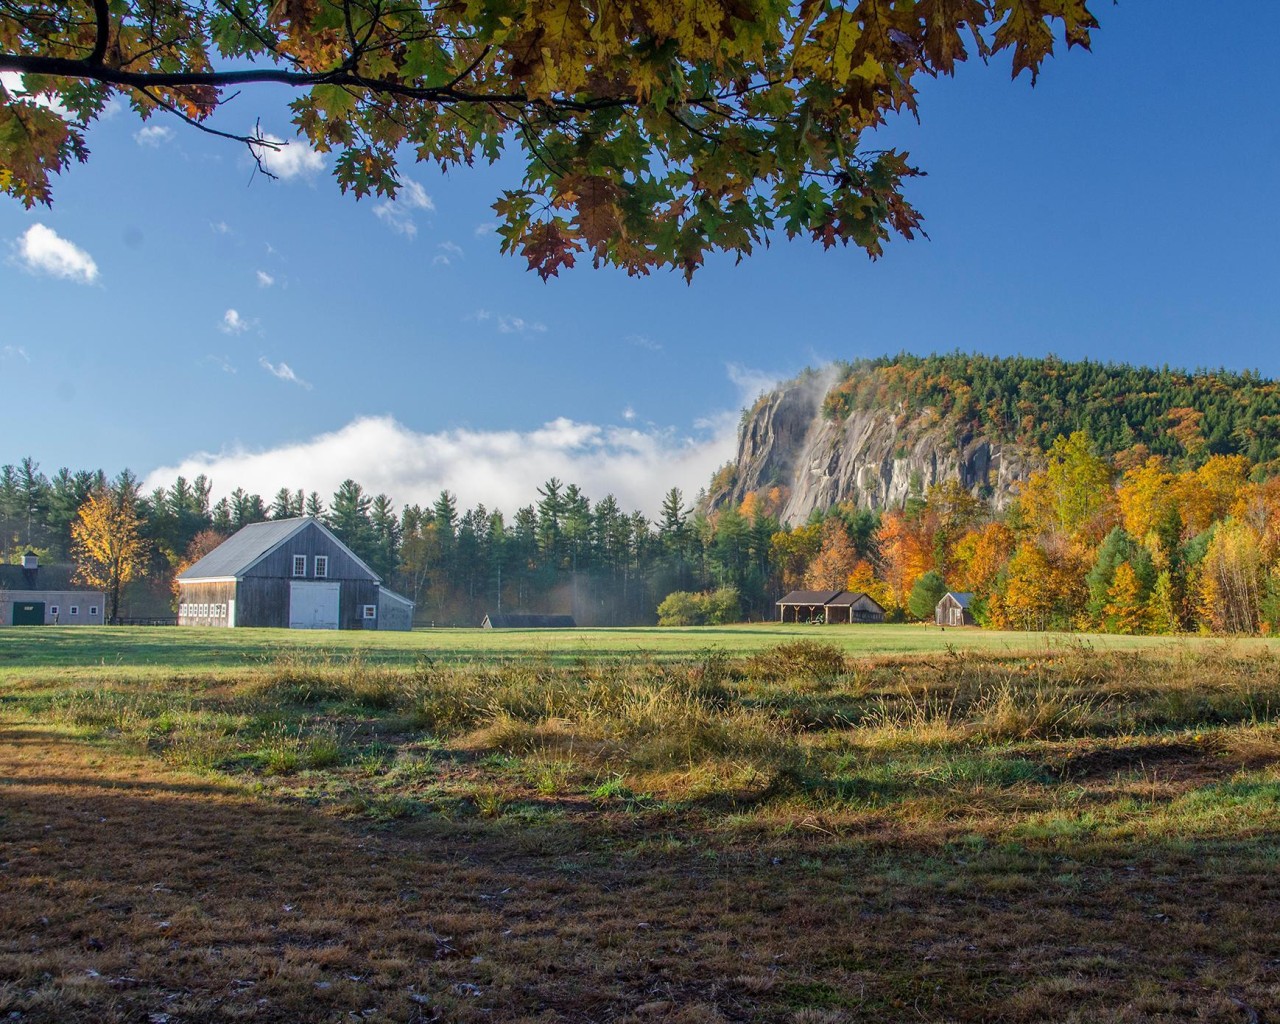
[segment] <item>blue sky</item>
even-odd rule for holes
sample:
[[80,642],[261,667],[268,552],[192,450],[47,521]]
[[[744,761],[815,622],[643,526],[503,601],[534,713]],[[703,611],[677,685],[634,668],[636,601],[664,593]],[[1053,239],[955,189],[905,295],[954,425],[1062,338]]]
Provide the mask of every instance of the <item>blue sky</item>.
[[[930,240],[893,243],[882,260],[783,239],[741,264],[713,258],[690,286],[668,273],[641,280],[584,266],[546,284],[498,251],[489,204],[520,169],[515,163],[450,172],[407,164],[404,173],[418,186],[393,208],[340,195],[327,166],[294,152],[291,177],[274,183],[256,175],[241,148],[157,119],[148,132],[125,110],[91,131],[92,159],[59,179],[52,210],[0,202],[0,363],[10,416],[0,462],[33,455],[44,467],[128,467],[156,481],[207,470],[220,494],[239,484],[268,493],[282,484],[329,492],[348,474],[400,501],[428,501],[440,488],[511,510],[552,473],[651,511],[673,483],[693,493],[731,453],[738,411],[766,382],[833,359],[894,352],[961,349],[1262,370],[1277,375],[1280,122],[1274,116],[1280,92],[1270,61],[1245,58],[1244,44],[1280,31],[1280,5],[1222,3],[1211,24],[1191,0],[1096,3],[1103,24],[1091,55],[1078,50],[1052,60],[1035,88],[1009,80],[1007,62],[973,66],[924,90],[921,123],[898,121],[881,134],[929,172],[908,193],[925,215]],[[283,90],[270,87],[238,98],[223,123],[290,136]],[[1248,38],[1226,32],[1232,11],[1248,19]],[[50,270],[63,242],[75,246],[60,276]]]

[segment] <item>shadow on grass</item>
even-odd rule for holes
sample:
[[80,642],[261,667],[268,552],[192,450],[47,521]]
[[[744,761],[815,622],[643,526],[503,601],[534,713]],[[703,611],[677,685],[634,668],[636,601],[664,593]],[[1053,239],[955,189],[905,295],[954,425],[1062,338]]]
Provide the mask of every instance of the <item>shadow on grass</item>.
[[[811,1020],[1246,1020],[1280,1008],[1274,928],[1280,908],[1275,835],[1111,846],[1080,840],[1031,846],[973,836],[943,839],[920,828],[883,822],[873,835],[843,836],[801,831],[734,833],[707,819],[674,814],[593,831],[535,819],[423,819],[381,828],[197,783],[145,763],[101,757],[75,741],[45,734],[24,745],[6,737],[0,748],[0,1011],[28,1021],[138,1021],[160,1014],[176,1020],[337,1021],[376,1008],[383,1019],[471,1021],[754,1021],[792,1024],[804,1010]],[[870,793],[850,778],[833,785],[842,798]]]

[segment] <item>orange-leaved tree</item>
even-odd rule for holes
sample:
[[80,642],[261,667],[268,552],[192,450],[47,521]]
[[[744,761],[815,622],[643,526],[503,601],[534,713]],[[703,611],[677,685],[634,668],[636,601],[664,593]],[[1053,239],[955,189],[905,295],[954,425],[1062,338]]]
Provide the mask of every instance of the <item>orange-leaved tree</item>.
[[817,590],[843,590],[859,561],[859,555],[849,536],[843,521],[836,516],[824,521],[821,533],[821,546],[816,556],[809,564],[804,578],[805,586]]
[[213,529],[205,529],[197,533],[189,543],[184,554],[174,567],[171,588],[175,600],[179,595],[180,589],[176,578],[205,556],[221,545],[228,538],[222,533]]

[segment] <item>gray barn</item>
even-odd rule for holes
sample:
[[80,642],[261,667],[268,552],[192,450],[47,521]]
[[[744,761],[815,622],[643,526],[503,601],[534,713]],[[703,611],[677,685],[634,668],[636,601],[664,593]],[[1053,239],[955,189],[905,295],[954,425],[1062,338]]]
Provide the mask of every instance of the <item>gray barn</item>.
[[192,626],[295,628],[299,629],[410,629],[414,603],[382,587],[380,578],[320,521],[304,517],[248,525],[178,576],[179,596],[178,624]]
[[65,566],[43,567],[34,553],[26,553],[22,565],[0,565],[0,626],[19,625],[103,625],[105,620],[105,594],[100,591],[89,591],[75,588],[71,580],[72,570]]

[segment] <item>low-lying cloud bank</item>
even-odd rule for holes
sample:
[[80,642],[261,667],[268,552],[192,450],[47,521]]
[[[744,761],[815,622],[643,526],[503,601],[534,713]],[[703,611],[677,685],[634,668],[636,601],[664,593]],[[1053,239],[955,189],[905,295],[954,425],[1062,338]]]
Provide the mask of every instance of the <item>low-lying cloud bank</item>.
[[260,451],[238,449],[217,454],[196,453],[176,465],[157,468],[144,481],[147,488],[170,485],[179,474],[190,479],[203,472],[212,480],[214,500],[240,486],[269,500],[283,486],[319,492],[326,502],[345,478],[355,479],[371,494],[386,492],[400,509],[406,503],[430,504],[444,488],[455,493],[463,508],[481,503],[508,514],[537,499],[536,488],[552,476],[581,487],[594,501],[612,493],[624,508],[657,515],[664,492],[678,486],[689,500],[708,483],[714,470],[735,455],[737,413],[724,413],[703,421],[697,436],[683,436],[671,429],[597,425],[559,418],[531,431],[486,431],[457,429],[428,434],[411,430],[390,416],[358,418],[340,429],[304,441]]

